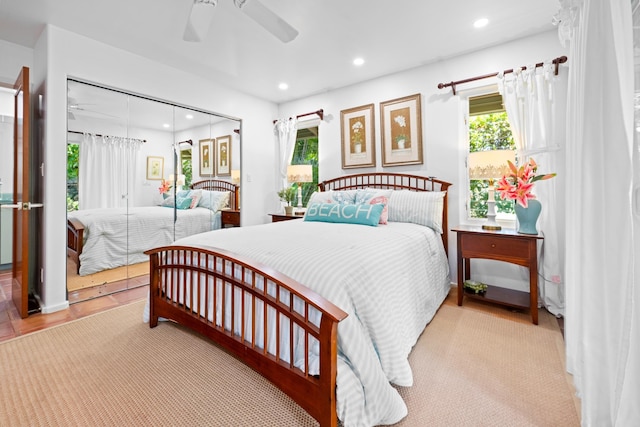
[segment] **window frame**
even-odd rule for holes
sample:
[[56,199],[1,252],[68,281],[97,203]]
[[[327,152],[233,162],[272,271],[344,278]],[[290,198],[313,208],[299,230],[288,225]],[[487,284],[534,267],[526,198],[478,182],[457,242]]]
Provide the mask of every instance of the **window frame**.
[[[471,190],[468,163],[470,151],[469,124],[470,126],[470,104],[469,99],[473,97],[488,95],[499,92],[497,84],[492,84],[469,89],[458,93],[460,100],[461,121],[460,125],[461,139],[461,148],[462,166],[460,169],[460,182],[464,183],[464,190],[459,192],[459,202],[462,207],[460,214],[460,222],[469,225],[480,226],[487,221],[487,217],[479,218],[471,217]],[[516,228],[516,219],[515,214],[511,214],[497,213],[496,222],[504,228]],[[496,198],[499,197],[496,191]],[[498,183],[494,181],[494,186]]]

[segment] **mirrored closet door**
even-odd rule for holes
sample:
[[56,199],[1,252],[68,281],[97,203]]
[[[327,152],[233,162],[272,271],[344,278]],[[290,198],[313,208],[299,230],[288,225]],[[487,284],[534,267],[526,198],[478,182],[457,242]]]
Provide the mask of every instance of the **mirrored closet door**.
[[239,210],[240,124],[239,120],[87,82],[70,79],[68,83],[67,157],[67,286],[70,303],[148,284],[148,258],[143,252],[148,249],[169,244],[182,237],[222,227],[222,212]]

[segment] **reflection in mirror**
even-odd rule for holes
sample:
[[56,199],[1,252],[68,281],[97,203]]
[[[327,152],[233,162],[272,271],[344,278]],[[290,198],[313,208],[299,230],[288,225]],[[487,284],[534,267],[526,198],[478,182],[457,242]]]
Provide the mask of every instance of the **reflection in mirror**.
[[[148,258],[144,253],[147,249],[168,244],[182,237],[222,227],[229,211],[237,212],[239,226],[239,179],[234,183],[231,171],[239,170],[240,152],[239,121],[210,113],[70,79],[68,83],[67,206],[68,213],[67,230],[68,242],[67,285],[70,303],[148,283]],[[208,164],[200,157],[201,141],[209,141]]]

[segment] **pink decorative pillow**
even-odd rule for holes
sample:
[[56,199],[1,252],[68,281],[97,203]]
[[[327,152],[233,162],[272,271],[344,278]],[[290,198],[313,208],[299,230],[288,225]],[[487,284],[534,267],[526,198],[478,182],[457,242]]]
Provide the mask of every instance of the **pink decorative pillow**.
[[384,204],[383,212],[380,218],[380,224],[388,224],[388,202],[393,190],[385,190],[370,188],[366,188],[368,189],[357,190],[355,201],[356,204]]
[[373,198],[369,201],[369,204],[381,204],[383,205],[383,209],[381,214],[379,223],[382,224],[387,224],[388,222],[388,198],[385,196],[380,195]]

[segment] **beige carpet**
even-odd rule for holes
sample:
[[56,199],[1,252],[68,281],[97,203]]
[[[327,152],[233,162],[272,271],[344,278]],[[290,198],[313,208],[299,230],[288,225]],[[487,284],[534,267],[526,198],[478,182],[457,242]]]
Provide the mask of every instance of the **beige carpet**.
[[102,271],[93,274],[82,276],[78,276],[76,264],[69,258],[67,258],[67,290],[70,292],[90,287],[123,280],[129,278],[141,276],[149,273],[149,261]]
[[[141,320],[143,301],[17,338],[0,344],[0,412],[8,426],[34,426],[106,425],[113,426],[300,426],[315,425],[308,415],[271,384],[209,342],[170,323],[163,323],[151,330]],[[488,312],[468,304],[460,308],[453,304],[450,296],[423,334],[411,355],[416,385],[400,390],[409,408],[409,415],[398,426],[580,426],[571,387],[564,372],[562,338],[555,319],[541,310],[539,327],[529,324],[527,316],[505,312]]]

